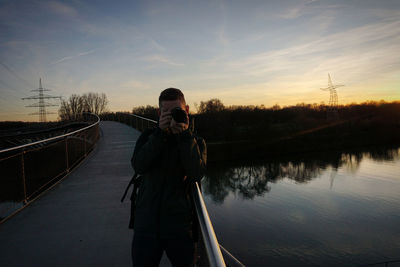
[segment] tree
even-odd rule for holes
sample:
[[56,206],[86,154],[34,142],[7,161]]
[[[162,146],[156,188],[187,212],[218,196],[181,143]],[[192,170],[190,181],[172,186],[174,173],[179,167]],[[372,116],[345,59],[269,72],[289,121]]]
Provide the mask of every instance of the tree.
[[207,101],[201,101],[200,104],[198,108],[198,113],[210,113],[223,111],[225,108],[224,104],[219,99],[215,98]]
[[149,105],[145,106],[134,107],[132,110],[132,114],[139,115],[150,119],[157,120],[158,116],[158,107]]
[[82,113],[87,112],[93,113],[99,115],[107,111],[107,107],[108,101],[106,96],[104,93],[100,94],[96,93],[87,93],[81,96],[75,94],[71,95],[68,100],[62,100],[61,105],[59,111],[59,116],[61,120],[77,120],[81,119]]
[[271,109],[274,111],[280,110],[281,109],[280,105],[276,104],[274,106],[273,105]]
[[60,109],[59,110],[59,115],[62,121],[63,120],[75,120],[79,119],[83,111],[84,106],[83,103],[83,98],[78,95],[74,94],[69,97],[68,101],[64,100],[62,100]]
[[60,119],[63,120],[71,120],[71,110],[69,102],[65,101],[67,100],[62,100],[61,103],[59,111],[58,111]]
[[103,113],[106,111],[108,102],[106,95],[103,92],[102,94],[96,93],[87,93],[82,96],[82,97],[84,108],[85,111],[88,112],[93,113],[98,115]]

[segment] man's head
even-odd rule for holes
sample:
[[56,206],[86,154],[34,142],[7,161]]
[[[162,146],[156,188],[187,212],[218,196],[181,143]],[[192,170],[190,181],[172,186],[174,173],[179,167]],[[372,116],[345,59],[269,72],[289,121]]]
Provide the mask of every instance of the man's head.
[[159,100],[159,115],[164,112],[169,112],[173,109],[177,107],[179,107],[184,110],[188,113],[189,111],[189,106],[186,105],[185,99],[183,94],[180,89],[174,88],[168,88],[164,90],[160,93]]
[[160,109],[162,106],[162,102],[165,101],[179,100],[184,104],[182,105],[186,105],[185,99],[183,94],[180,89],[174,88],[168,88],[164,90],[163,90],[160,95],[159,98],[159,105]]

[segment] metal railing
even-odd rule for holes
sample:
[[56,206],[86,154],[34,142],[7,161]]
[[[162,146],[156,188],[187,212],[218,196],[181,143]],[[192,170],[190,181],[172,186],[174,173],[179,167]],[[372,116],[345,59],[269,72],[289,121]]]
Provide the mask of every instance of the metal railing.
[[[198,182],[195,182],[192,188],[193,201],[199,222],[202,237],[206,251],[208,262],[211,267],[233,266],[243,267],[244,265],[218,243],[205,203]],[[109,114],[103,117],[104,120],[112,120],[122,122],[140,131],[150,128],[156,127],[157,121],[148,119],[134,114],[124,113],[117,113],[115,114]]]
[[157,121],[146,118],[138,115],[126,113],[116,112],[118,113],[113,113],[101,115],[103,120],[108,120],[117,121],[128,125],[140,131],[143,131],[147,129],[156,127],[157,123]]
[[226,266],[219,244],[217,239],[210,219],[208,213],[202,194],[199,187],[199,185],[196,181],[192,189],[192,194],[194,202],[195,208],[199,222],[200,227],[204,244],[208,258],[210,266],[213,267],[221,267]]
[[96,119],[92,124],[81,129],[57,136],[34,142],[0,150],[0,223],[6,220],[8,216],[19,210],[22,207],[28,204],[45,190],[58,181],[83,159],[87,156],[94,146],[99,137],[99,126],[100,118],[94,114],[90,114]]

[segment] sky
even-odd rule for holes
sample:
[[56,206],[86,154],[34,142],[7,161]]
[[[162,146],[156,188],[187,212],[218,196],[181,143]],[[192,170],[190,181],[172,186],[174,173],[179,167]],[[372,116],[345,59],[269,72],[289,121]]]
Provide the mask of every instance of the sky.
[[[66,1],[0,0],[0,121],[13,120],[37,121],[39,116],[28,116],[38,110],[26,107],[35,102],[21,99],[36,94],[30,91],[39,87],[39,78],[42,78],[43,86],[52,90],[46,93],[68,99],[70,95],[91,92],[105,93],[109,101],[109,111],[131,111],[134,106],[157,105],[159,93],[165,88],[176,87],[182,90],[191,109],[201,102],[217,97],[226,105],[264,105],[268,107],[277,104],[284,106],[300,103],[328,103],[330,93],[319,89],[328,86],[328,72],[334,84],[346,85],[337,89],[339,104],[357,103],[369,100],[400,100],[400,1],[372,1],[366,0],[320,1],[316,0],[270,1],[203,0],[199,1],[90,1],[72,0]],[[48,120],[56,120],[58,115],[47,115]],[[58,107],[52,107],[47,110],[57,113]],[[59,104],[60,100],[49,100],[48,102]]]

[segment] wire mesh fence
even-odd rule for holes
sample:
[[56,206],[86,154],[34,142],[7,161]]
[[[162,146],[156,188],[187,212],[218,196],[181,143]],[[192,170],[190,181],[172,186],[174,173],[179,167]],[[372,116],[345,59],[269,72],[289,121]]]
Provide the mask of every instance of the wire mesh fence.
[[96,120],[88,126],[78,130],[69,133],[28,144],[2,150],[0,150],[0,221],[10,215],[22,206],[27,204],[45,190],[58,181],[63,177],[84,158],[94,147],[99,137],[99,117],[96,116]]

